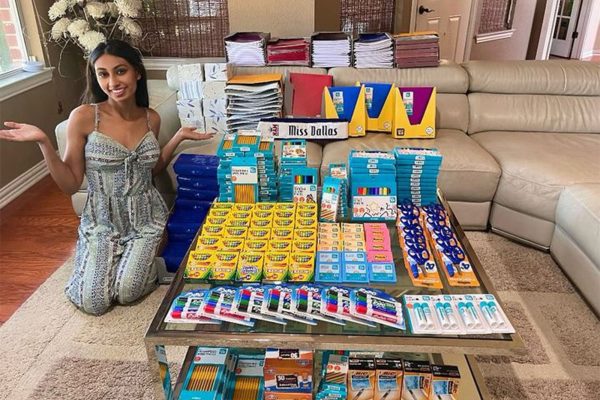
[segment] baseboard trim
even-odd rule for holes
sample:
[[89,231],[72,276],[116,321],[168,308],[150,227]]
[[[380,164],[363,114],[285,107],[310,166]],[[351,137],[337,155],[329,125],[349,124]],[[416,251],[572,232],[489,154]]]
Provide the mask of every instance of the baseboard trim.
[[49,172],[45,160],[42,160],[33,167],[0,189],[0,210],[36,183],[49,174]]

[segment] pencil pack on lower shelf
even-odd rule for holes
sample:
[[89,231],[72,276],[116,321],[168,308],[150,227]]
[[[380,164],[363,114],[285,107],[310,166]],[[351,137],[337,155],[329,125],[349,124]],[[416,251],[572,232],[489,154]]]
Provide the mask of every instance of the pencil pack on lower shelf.
[[236,360],[236,356],[227,348],[218,348],[198,347],[186,376],[179,400],[225,400],[227,388],[226,384],[235,370]]
[[250,354],[238,353],[237,362],[234,373],[231,377],[227,385],[228,387],[226,400],[262,400],[264,389],[264,378],[263,374],[264,366],[264,354]]

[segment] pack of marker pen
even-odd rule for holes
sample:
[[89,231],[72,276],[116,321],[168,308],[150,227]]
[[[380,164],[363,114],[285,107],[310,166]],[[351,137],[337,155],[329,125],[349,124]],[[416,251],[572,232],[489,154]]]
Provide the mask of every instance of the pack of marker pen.
[[261,311],[263,314],[298,322],[310,325],[314,325],[318,324],[314,320],[295,313],[292,307],[292,295],[294,288],[293,286],[284,284],[278,285],[265,285],[265,301],[263,304]]
[[292,295],[292,310],[297,314],[308,319],[314,319],[335,324],[342,325],[346,324],[343,321],[323,315],[321,312],[322,294],[322,286],[311,284],[302,284],[293,288]]
[[393,297],[383,291],[364,287],[360,287],[352,290],[350,293],[350,313],[354,316],[361,319],[375,322],[384,325],[403,330],[406,329],[402,311],[402,304]]
[[235,287],[227,286],[218,286],[210,290],[201,310],[202,315],[210,318],[250,327],[254,326],[254,321],[247,317],[240,314],[235,313],[232,309],[233,302],[236,294],[237,289]]
[[322,290],[322,294],[321,313],[336,319],[340,319],[351,322],[370,327],[376,327],[376,324],[366,320],[353,316],[350,311],[350,289],[345,287],[337,286],[325,286]]
[[226,384],[235,367],[235,356],[226,348],[198,347],[186,376],[181,393],[179,398],[183,400],[219,400],[224,399],[227,388]]
[[166,316],[164,322],[169,323],[187,323],[210,324],[218,324],[221,322],[205,317],[197,312],[202,308],[206,295],[207,297],[208,290],[204,289],[193,289],[195,290],[185,291],[181,293],[174,299]]
[[239,288],[236,292],[233,300],[231,309],[234,313],[253,319],[257,319],[278,324],[285,325],[286,321],[282,318],[263,314],[262,311],[263,304],[265,300],[265,288],[261,286],[246,285]]

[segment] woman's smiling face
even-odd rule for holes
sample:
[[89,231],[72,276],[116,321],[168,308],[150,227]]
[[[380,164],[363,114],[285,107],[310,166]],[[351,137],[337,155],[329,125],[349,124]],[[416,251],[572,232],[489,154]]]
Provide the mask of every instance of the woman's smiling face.
[[131,99],[135,99],[135,95],[137,87],[137,82],[141,76],[129,62],[123,58],[109,54],[104,54],[97,59],[94,65],[94,69],[96,74],[96,78],[102,90],[106,93],[109,98],[115,101],[120,102]]

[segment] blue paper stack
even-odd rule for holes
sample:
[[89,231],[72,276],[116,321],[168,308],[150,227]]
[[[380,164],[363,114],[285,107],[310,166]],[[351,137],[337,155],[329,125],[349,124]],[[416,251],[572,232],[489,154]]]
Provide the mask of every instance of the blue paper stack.
[[218,194],[217,171],[219,158],[215,156],[205,155],[181,154],[174,165],[174,170],[177,176],[178,188],[174,209],[167,224],[168,243],[162,254],[169,272],[175,272],[180,264],[206,215],[212,202]]
[[394,150],[397,172],[396,176],[398,203],[409,201],[418,206],[437,203],[437,182],[440,166],[442,162],[442,156],[437,149],[402,147],[396,147]]

